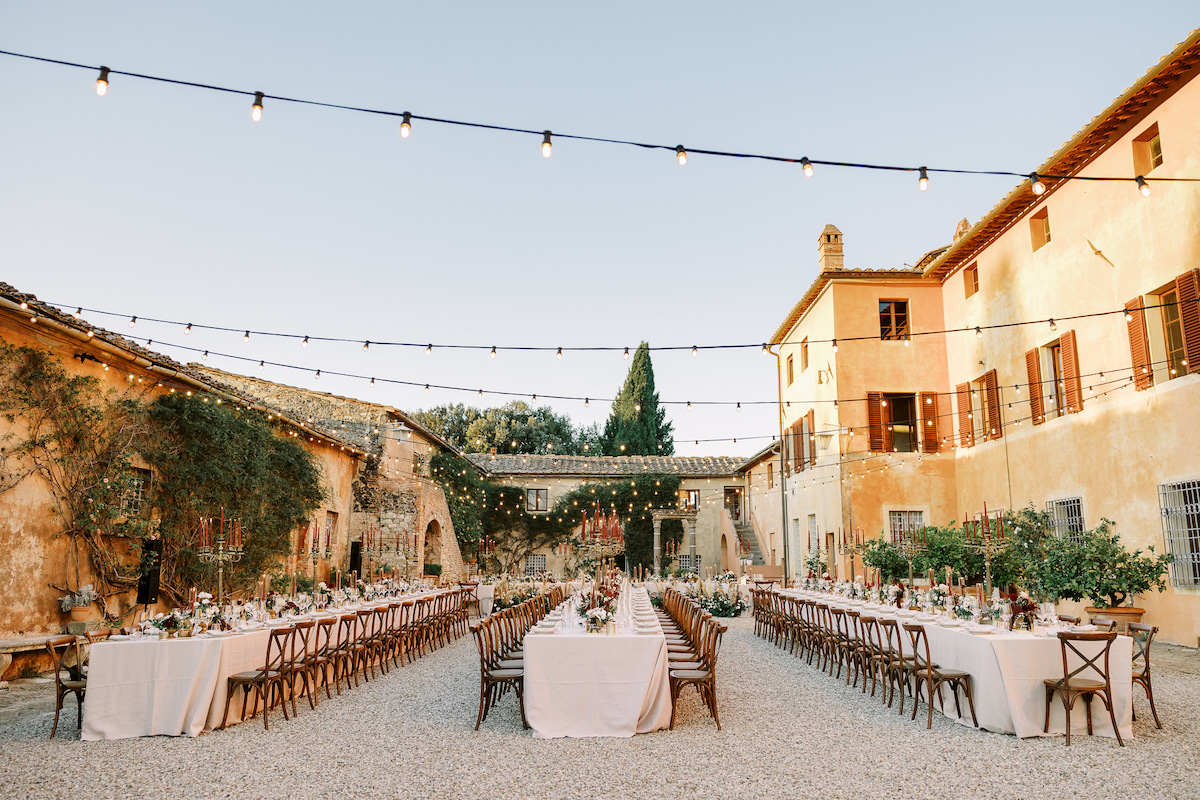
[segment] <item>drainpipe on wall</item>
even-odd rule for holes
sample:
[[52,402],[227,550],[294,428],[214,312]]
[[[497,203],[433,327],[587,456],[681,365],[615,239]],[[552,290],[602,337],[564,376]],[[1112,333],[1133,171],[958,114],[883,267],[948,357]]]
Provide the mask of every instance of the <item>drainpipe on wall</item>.
[[776,359],[777,397],[777,413],[779,429],[780,457],[780,467],[781,521],[782,528],[784,579],[785,585],[789,584],[791,577],[790,571],[788,518],[787,509],[787,481],[785,475],[785,468],[786,464],[783,428],[783,413],[782,392],[780,376],[781,364],[781,353],[768,349]]

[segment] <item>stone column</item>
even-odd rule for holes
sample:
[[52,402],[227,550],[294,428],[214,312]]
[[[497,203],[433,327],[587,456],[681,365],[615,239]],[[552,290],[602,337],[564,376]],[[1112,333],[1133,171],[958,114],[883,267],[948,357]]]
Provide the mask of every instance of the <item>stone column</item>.
[[656,517],[653,520],[653,570],[656,578],[661,574],[661,520]]
[[696,550],[695,527],[695,517],[691,517],[686,520],[689,548],[690,570],[698,574],[700,574],[696,567]]

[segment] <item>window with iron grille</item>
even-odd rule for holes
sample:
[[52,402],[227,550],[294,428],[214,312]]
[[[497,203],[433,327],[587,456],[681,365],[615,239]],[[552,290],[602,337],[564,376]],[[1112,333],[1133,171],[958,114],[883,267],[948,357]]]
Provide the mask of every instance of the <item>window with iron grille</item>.
[[816,514],[808,514],[808,552],[814,552],[819,546],[819,532]]
[[898,538],[902,535],[907,535],[920,529],[924,526],[923,517],[923,511],[889,511],[889,527],[893,538]]
[[1059,537],[1077,541],[1085,529],[1084,517],[1081,498],[1069,498],[1065,499],[1047,501],[1046,510],[1049,515],[1053,532]]
[[1170,577],[1172,586],[1189,587],[1200,586],[1200,479],[1158,486],[1160,510],[1166,552],[1174,556],[1174,561],[1170,566]]
[[546,554],[530,554],[525,557],[524,566],[524,575],[527,577],[535,577],[546,571],[547,559]]
[[690,554],[681,554],[679,557],[679,565],[680,569],[693,571],[699,573],[701,562],[701,555],[697,554],[695,557],[695,565],[692,566]]
[[121,509],[126,516],[142,516],[144,510],[149,510],[146,502],[149,496],[152,474],[151,470],[140,468],[131,468],[130,473],[129,484],[121,499]]

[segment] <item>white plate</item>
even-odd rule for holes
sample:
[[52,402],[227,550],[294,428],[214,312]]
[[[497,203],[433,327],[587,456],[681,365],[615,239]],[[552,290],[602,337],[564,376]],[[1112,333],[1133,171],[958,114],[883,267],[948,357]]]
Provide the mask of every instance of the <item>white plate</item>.
[[938,623],[943,627],[957,627],[963,625],[962,621],[957,619],[951,620],[944,620]]
[[644,628],[640,628],[636,629],[636,634],[647,635],[659,633],[659,631],[654,629]]
[[1087,625],[1083,625],[1073,626],[1069,628],[1070,632],[1074,633],[1095,632],[1098,628],[1094,625],[1089,624]]
[[554,634],[554,628],[534,628],[529,631],[530,634],[537,635]]
[[970,633],[974,635],[989,635],[995,633],[995,628],[989,627],[970,628]]
[[133,638],[129,635],[121,634],[114,634],[116,635],[111,635],[106,639],[109,641],[124,641]]

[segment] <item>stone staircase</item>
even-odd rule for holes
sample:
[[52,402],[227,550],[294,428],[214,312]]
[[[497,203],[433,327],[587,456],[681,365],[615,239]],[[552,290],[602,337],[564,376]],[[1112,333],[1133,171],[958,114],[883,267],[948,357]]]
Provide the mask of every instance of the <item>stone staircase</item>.
[[752,565],[764,565],[765,561],[759,547],[757,538],[751,526],[739,523],[735,523],[734,527],[743,547],[749,550],[751,557]]

